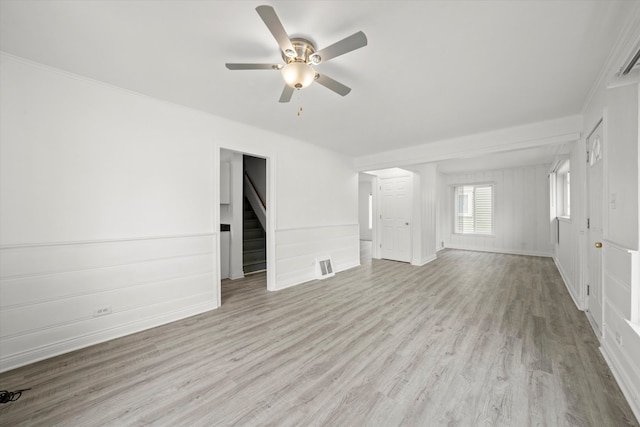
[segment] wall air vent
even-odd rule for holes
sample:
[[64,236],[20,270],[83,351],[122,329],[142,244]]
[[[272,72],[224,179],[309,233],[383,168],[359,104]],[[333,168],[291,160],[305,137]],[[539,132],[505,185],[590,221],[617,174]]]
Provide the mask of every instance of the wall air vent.
[[324,279],[335,275],[332,264],[332,261],[330,257],[323,257],[318,259],[317,260],[317,277],[320,279]]

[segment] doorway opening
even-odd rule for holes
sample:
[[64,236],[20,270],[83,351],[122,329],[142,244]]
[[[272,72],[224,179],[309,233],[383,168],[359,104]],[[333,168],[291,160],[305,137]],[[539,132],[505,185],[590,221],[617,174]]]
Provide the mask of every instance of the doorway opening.
[[266,201],[266,159],[252,156],[244,155],[243,160],[243,249],[243,257],[242,262],[244,274],[249,274],[266,271],[267,267],[266,258],[266,212],[267,208]]
[[412,262],[412,227],[411,222],[413,206],[413,172],[399,168],[391,168],[382,170],[368,171],[367,174],[373,176],[372,187],[372,255],[373,259],[384,259],[403,262]]
[[373,184],[375,180],[375,176],[365,173],[360,173],[358,183],[358,216],[359,228],[360,250],[360,264],[370,263],[372,259],[374,206],[373,197]]
[[[220,148],[219,153],[220,189],[218,222],[219,226],[219,266],[218,299],[220,306],[230,294],[227,289],[234,286],[234,281],[245,278],[248,275],[255,275],[254,284],[259,283],[268,290],[275,290],[275,275],[270,272],[273,266],[274,252],[268,249],[274,240],[274,228],[271,224],[271,210],[275,207],[272,203],[273,190],[270,186],[274,182],[269,158],[224,148]],[[245,283],[247,281],[239,280],[235,284]],[[222,292],[223,283],[226,291]]]

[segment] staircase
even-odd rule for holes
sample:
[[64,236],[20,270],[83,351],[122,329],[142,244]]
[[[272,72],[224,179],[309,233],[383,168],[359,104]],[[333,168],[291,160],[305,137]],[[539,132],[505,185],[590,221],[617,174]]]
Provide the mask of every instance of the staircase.
[[246,198],[244,198],[243,204],[243,270],[245,274],[259,271],[266,270],[266,234],[250,204]]

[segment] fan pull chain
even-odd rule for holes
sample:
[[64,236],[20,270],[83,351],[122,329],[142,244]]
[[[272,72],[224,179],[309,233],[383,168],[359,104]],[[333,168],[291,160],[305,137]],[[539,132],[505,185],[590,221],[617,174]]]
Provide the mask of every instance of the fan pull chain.
[[295,93],[295,101],[300,104],[300,106],[297,112],[297,116],[300,118],[303,110],[302,103],[302,95],[300,90],[296,90]]

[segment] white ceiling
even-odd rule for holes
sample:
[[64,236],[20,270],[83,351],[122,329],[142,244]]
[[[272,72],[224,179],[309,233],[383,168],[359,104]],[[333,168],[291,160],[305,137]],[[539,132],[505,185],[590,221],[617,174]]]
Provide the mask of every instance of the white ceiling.
[[[451,138],[579,114],[629,13],[634,10],[634,1],[541,0],[535,1],[332,1],[112,0],[106,1],[0,0],[0,50],[117,86],[321,145],[354,157]],[[254,9],[261,4],[272,4],[290,36],[305,36],[323,48],[361,29],[368,37],[368,46],[319,65],[318,70],[352,88],[352,92],[344,98],[317,84],[295,94],[290,104],[277,103],[284,84],[278,71],[229,71],[224,62],[282,63],[279,47]],[[563,150],[548,147],[541,151],[517,154],[533,159]],[[479,163],[466,160],[457,165],[449,162],[450,171],[459,170],[468,161],[477,168]],[[497,157],[504,165],[509,159]]]

